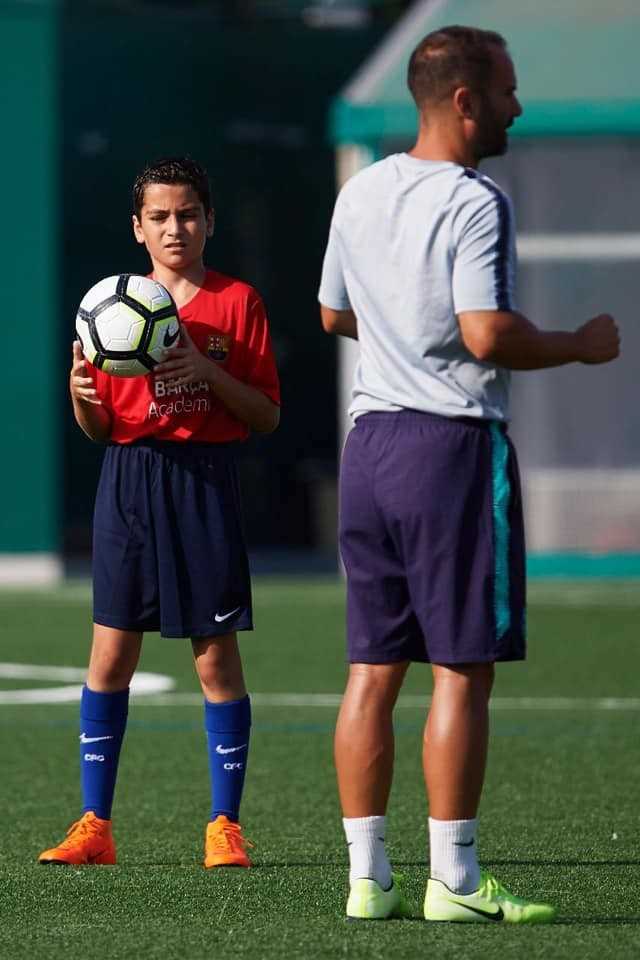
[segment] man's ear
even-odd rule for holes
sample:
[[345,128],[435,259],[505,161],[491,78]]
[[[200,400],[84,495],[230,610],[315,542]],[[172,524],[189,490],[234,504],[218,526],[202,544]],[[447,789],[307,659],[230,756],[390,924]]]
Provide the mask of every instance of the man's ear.
[[136,241],[140,244],[144,244],[145,241],[141,226],[137,216],[134,214],[132,217],[132,222],[133,230]]
[[469,120],[474,119],[474,99],[470,89],[463,86],[455,90],[452,98],[455,111],[462,119]]

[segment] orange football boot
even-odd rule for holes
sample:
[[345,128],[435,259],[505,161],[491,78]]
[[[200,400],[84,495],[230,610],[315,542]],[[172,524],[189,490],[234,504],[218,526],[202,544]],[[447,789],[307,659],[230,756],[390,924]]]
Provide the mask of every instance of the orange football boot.
[[89,811],[71,825],[64,840],[59,845],[40,854],[38,861],[42,864],[95,865],[114,865],[116,861],[116,852],[111,830],[111,821],[98,818],[93,812]]
[[243,837],[241,828],[239,824],[230,820],[224,815],[219,815],[215,820],[208,823],[206,831],[204,867],[208,868],[226,866],[250,867],[251,864],[245,848],[253,845]]

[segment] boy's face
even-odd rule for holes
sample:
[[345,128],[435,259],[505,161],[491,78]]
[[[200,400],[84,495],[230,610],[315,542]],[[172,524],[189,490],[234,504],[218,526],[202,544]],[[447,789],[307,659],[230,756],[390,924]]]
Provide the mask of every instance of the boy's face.
[[201,259],[206,240],[213,232],[213,211],[206,215],[201,201],[193,187],[183,184],[148,184],[145,189],[143,205],[139,217],[133,215],[133,229],[137,241],[145,245],[153,262],[173,270],[185,269]]

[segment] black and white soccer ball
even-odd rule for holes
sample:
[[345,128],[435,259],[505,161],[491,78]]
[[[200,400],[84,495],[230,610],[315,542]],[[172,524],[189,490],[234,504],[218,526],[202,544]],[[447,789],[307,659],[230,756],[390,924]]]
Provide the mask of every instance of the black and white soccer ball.
[[103,279],[93,286],[82,299],[76,317],[76,332],[86,359],[97,368],[118,377],[131,377],[148,374],[163,358],[164,351],[176,344],[181,333],[177,307],[170,294],[160,283],[147,277],[130,274],[122,274]]

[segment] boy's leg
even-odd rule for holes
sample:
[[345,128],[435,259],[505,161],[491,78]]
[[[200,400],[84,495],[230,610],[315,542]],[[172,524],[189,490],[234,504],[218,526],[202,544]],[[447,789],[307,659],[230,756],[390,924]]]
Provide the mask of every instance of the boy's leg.
[[80,716],[81,724],[80,746],[83,812],[93,811],[100,819],[110,819],[120,751],[127,720],[130,682],[139,660],[143,634],[135,631],[127,631],[95,624],[87,681],[82,693]]
[[245,842],[238,823],[248,755],[251,720],[250,700],[246,690],[236,634],[231,633],[224,636],[192,640],[196,668],[205,698],[205,716],[211,788],[211,809],[206,841],[205,866],[250,866],[245,850]]
[[115,854],[110,823],[120,750],[126,726],[128,707],[129,685],[140,655],[142,633],[126,631],[95,624],[87,682],[82,691],[80,711],[80,755],[83,815],[60,846],[44,851],[39,858],[41,863],[115,863]]
[[484,779],[488,740],[488,704],[494,676],[493,663],[464,665],[433,665],[434,686],[432,703],[424,733],[423,762],[430,814],[431,877],[442,881],[455,892],[466,894],[478,888],[480,879],[476,847],[476,817]]

